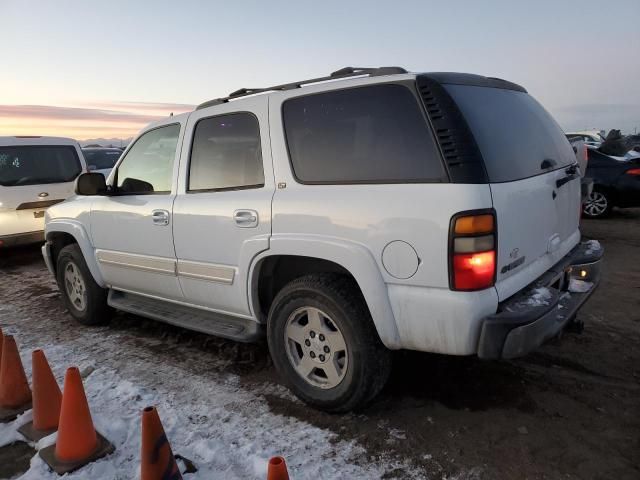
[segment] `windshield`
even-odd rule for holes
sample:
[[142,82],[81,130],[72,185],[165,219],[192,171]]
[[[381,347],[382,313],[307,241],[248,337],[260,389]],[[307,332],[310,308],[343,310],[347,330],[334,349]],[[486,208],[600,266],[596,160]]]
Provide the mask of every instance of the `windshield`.
[[457,85],[445,85],[446,89],[453,98],[463,114],[481,151],[489,179],[491,183],[508,182],[531,177],[576,163],[576,157],[569,142],[559,126],[548,112],[529,93],[497,88]]
[[113,167],[123,152],[119,150],[83,150],[83,154],[86,161],[87,166],[100,170],[101,169],[109,169]]
[[69,182],[75,179],[81,172],[81,166],[74,146],[20,146],[0,147],[0,185],[7,186],[15,186]]

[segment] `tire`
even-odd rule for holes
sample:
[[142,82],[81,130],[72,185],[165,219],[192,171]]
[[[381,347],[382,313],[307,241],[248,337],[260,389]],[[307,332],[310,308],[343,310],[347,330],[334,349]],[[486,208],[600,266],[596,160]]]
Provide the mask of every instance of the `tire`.
[[353,280],[344,276],[332,274],[312,274],[291,281],[276,296],[269,312],[267,330],[269,348],[276,369],[296,396],[313,407],[330,412],[345,412],[362,408],[380,392],[388,380],[391,369],[391,353],[380,341],[364,299]]
[[72,244],[64,247],[59,253],[56,264],[56,278],[63,301],[70,314],[81,324],[90,326],[102,324],[109,320],[111,312],[107,304],[107,290],[100,287],[94,280],[87,266],[78,244]]
[[604,218],[610,215],[613,208],[612,200],[609,194],[602,189],[594,188],[594,189],[587,199],[583,207],[583,213],[586,218]]

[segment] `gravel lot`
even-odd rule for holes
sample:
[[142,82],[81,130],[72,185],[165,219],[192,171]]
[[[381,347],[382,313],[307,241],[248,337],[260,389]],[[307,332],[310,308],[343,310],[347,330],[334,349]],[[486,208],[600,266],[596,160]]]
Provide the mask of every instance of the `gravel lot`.
[[[472,358],[454,358],[409,352],[397,354],[392,380],[378,400],[364,412],[341,416],[324,414],[307,408],[280,386],[264,345],[241,345],[119,313],[107,327],[89,328],[76,325],[62,308],[56,288],[40,257],[39,248],[0,251],[0,327],[17,336],[25,359],[32,347],[64,345],[64,360],[116,372],[126,381],[152,392],[138,401],[158,401],[166,411],[177,406],[189,410],[191,401],[179,392],[196,383],[207,398],[192,398],[194,415],[172,419],[167,431],[175,449],[186,456],[194,440],[185,433],[204,421],[208,403],[225,387],[224,405],[211,405],[219,416],[224,409],[234,429],[216,431],[218,423],[211,423],[211,438],[218,437],[233,450],[235,441],[249,445],[230,460],[239,462],[227,477],[260,476],[260,470],[241,465],[252,448],[259,460],[277,452],[286,455],[295,478],[334,477],[501,479],[640,479],[640,209],[617,211],[610,219],[583,221],[583,237],[598,239],[606,249],[603,283],[580,314],[587,326],[581,335],[568,333],[525,358],[514,362],[487,362]],[[0,478],[11,478],[27,470],[33,452],[20,445],[0,448]],[[250,422],[257,417],[289,438],[275,438],[268,449]],[[131,478],[131,467],[119,463],[100,478]],[[135,464],[138,452],[131,451],[129,461]],[[152,393],[171,392],[159,400]],[[234,416],[249,423],[244,429]],[[311,433],[291,438],[302,429]],[[243,400],[234,403],[234,394]]]

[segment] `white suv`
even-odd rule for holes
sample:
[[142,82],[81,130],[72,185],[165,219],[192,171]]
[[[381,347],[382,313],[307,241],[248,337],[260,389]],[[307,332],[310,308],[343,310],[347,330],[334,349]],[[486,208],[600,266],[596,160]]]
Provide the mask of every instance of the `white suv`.
[[0,137],[0,248],[43,241],[44,235],[44,213],[47,208],[73,195],[75,180],[83,172],[87,171],[79,145],[75,140],[67,138],[31,136],[21,137]]
[[510,358],[526,354],[570,324],[598,281],[602,250],[595,242],[580,244],[580,176],[573,150],[555,121],[522,87],[499,79],[456,73],[413,74],[396,67],[369,69],[344,68],[327,77],[261,89],[241,89],[224,98],[208,101],[192,112],[165,119],[146,128],[126,150],[106,182],[102,175],[86,174],[78,178],[77,197],[48,210],[43,254],[50,269],[56,276],[70,313],[82,323],[92,324],[109,318],[107,306],[238,341],[253,341],[266,334],[275,366],[299,398],[328,411],[346,411],[365,404],[379,392],[390,374],[390,350],[407,349],[486,358]]

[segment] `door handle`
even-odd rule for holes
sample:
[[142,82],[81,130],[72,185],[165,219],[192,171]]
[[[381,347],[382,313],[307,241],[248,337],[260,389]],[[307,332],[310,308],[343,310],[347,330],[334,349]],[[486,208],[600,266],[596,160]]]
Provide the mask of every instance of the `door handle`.
[[152,221],[154,225],[163,226],[165,226],[169,224],[169,213],[167,210],[163,210],[159,209],[161,210],[153,210],[152,213]]
[[256,227],[258,224],[258,213],[254,210],[236,210],[234,213],[234,220],[236,224],[240,227],[245,228]]

